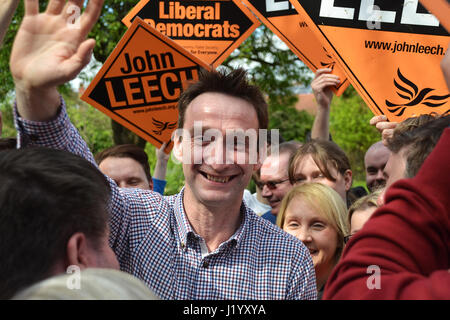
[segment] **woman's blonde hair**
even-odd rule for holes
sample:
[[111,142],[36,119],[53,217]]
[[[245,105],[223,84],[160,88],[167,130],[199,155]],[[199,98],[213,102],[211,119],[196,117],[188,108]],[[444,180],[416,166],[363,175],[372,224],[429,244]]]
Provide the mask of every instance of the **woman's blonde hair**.
[[378,208],[378,204],[377,201],[380,195],[382,190],[378,190],[376,191],[361,198],[360,198],[352,204],[348,211],[348,221],[350,225],[351,223],[351,218],[354,212],[356,211],[360,211],[365,210],[368,208],[373,207]]
[[347,209],[345,203],[337,192],[330,187],[319,183],[306,183],[293,187],[283,199],[281,205],[280,210],[277,216],[277,225],[281,228],[283,228],[286,210],[290,202],[295,198],[300,198],[309,206],[315,209],[317,213],[327,221],[336,231],[338,235],[338,240],[337,249],[335,257],[335,263],[337,263],[342,253],[345,244],[344,241],[344,237],[348,235],[350,229],[347,216]]

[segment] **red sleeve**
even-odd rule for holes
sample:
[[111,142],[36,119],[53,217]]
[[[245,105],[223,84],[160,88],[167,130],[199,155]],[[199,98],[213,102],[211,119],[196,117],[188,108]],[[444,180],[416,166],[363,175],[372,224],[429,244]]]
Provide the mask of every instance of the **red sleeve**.
[[[332,273],[325,287],[323,299],[450,299],[450,276],[449,270],[450,226],[450,139],[450,129],[446,128],[439,142],[424,164],[416,177],[412,179],[397,181],[386,194],[386,205],[378,209],[362,230],[351,239],[345,249],[341,260]],[[376,272],[367,269],[372,265],[379,267],[379,282],[376,281]]]

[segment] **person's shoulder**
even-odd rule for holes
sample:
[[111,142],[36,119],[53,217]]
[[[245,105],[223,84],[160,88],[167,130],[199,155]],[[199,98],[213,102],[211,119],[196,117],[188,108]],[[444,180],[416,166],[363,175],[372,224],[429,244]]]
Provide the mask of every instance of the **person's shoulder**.
[[168,212],[172,209],[175,201],[178,195],[167,196],[163,196],[159,193],[151,190],[138,189],[130,188],[119,188],[119,191],[124,200],[129,211],[144,215],[153,214],[159,214],[163,213]]

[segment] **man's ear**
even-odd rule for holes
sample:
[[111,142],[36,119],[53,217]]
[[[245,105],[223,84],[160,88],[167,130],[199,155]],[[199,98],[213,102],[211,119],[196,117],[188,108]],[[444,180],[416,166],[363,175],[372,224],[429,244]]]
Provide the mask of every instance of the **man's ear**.
[[149,188],[151,190],[153,190],[154,185],[152,177],[151,176],[148,182]]
[[177,129],[173,135],[174,143],[173,151],[172,151],[175,158],[181,163],[184,163],[182,162],[183,156],[183,135],[182,137],[183,130],[181,129]]
[[344,174],[345,188],[346,191],[350,190],[350,189],[352,185],[352,172],[349,168],[348,170],[346,170]]
[[84,233],[79,232],[72,235],[69,239],[67,243],[66,252],[66,258],[67,264],[66,268],[72,265],[76,265],[80,267],[80,269],[84,269],[88,267],[92,264],[89,257],[88,249],[88,245],[86,237]]

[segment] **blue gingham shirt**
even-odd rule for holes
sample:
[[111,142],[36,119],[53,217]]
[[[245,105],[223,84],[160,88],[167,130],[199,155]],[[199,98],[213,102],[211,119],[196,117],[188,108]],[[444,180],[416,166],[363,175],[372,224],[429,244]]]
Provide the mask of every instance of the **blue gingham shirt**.
[[[240,209],[243,220],[239,228],[231,238],[223,243],[213,252],[205,253],[201,245],[204,241],[192,228],[185,213],[183,203],[183,190],[177,195],[163,197],[159,193],[137,189],[121,189],[109,178],[112,189],[112,198],[110,224],[110,244],[117,256],[122,270],[130,273],[141,279],[158,295],[164,299],[250,299],[254,300],[275,299],[316,299],[317,295],[314,267],[309,252],[302,242],[259,217],[243,203]],[[94,157],[76,129],[70,122],[63,102],[61,111],[55,120],[48,122],[34,122],[21,119],[15,111],[19,147],[37,145],[66,150],[83,157],[94,164]]]

